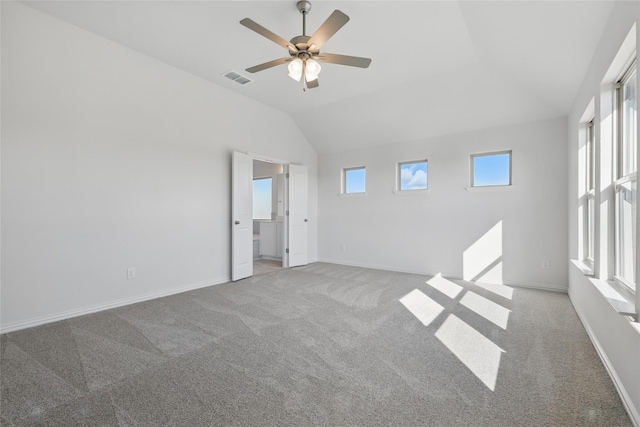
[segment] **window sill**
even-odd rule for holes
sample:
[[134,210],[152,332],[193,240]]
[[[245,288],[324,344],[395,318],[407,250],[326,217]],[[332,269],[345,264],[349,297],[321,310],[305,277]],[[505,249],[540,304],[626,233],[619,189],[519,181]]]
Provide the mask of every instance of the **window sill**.
[[589,279],[603,296],[613,307],[620,314],[628,316],[636,317],[635,303],[634,302],[632,296],[626,295],[626,292],[620,287],[621,285],[611,281],[606,281],[594,278]]
[[[602,296],[614,309],[619,314],[628,318],[632,326],[640,333],[640,323],[638,323],[638,315],[635,307],[634,294],[623,285],[614,281],[609,281],[598,279],[593,277],[589,277],[589,280]],[[576,267],[584,273],[583,267],[587,267],[587,271],[592,271],[581,261],[571,260]],[[585,276],[594,276],[591,274],[585,274]]]
[[354,197],[361,196],[365,196],[368,194],[365,192],[360,192],[358,193],[338,193],[338,196],[341,197]]
[[591,266],[584,262],[585,261],[571,260],[574,265],[586,276],[592,277],[594,276],[594,272]]
[[408,195],[425,195],[430,193],[430,189],[418,189],[414,190],[393,190],[392,193],[397,196],[399,195],[403,196]]
[[513,190],[515,186],[513,185],[505,185],[501,186],[490,186],[476,187],[468,186],[464,188],[468,192],[494,192],[511,191]]

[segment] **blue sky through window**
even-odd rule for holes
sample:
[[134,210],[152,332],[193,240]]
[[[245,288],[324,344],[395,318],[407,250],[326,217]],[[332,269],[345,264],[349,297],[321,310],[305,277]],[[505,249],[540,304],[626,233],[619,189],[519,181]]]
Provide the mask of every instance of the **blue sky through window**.
[[500,153],[487,155],[473,156],[473,187],[488,186],[500,186],[511,185],[510,178],[510,159],[511,153]]
[[362,193],[366,191],[365,178],[366,180],[366,173],[365,168],[360,168],[356,169],[345,169],[345,193]]
[[263,178],[253,180],[253,219],[271,219],[272,205],[272,178]]
[[400,164],[400,190],[406,190],[427,189],[427,164],[426,160],[421,162],[405,163]]

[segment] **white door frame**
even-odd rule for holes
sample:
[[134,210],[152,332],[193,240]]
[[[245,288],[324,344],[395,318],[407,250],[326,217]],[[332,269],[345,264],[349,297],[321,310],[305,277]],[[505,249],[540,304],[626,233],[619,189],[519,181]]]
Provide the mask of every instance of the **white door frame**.
[[[256,160],[279,164],[283,165],[283,174],[285,178],[283,185],[284,210],[283,221],[283,231],[281,236],[283,249],[282,258],[282,268],[289,268],[290,263],[288,250],[289,246],[289,230],[290,218],[287,213],[289,210],[289,181],[286,177],[289,173],[289,166],[294,163],[289,161],[246,151],[244,152],[233,150],[250,157],[252,161]],[[306,190],[308,195],[308,185]],[[251,195],[252,193],[252,186],[251,188]]]
[[[289,268],[289,256],[287,252],[288,244],[288,232],[289,218],[286,214],[289,205],[288,194],[288,187],[286,179],[283,183],[283,204],[284,202],[283,210],[285,214],[283,216],[283,230],[281,238],[282,249],[282,268]],[[289,161],[247,151],[245,154],[251,156],[253,160],[257,160],[272,163],[283,165],[283,176],[288,172],[288,166],[291,162]]]
[[[289,218],[286,214],[289,205],[288,194],[288,187],[286,177],[283,183],[283,220],[282,226],[283,230],[281,237],[282,251],[282,268],[289,268],[289,256],[287,252],[288,244],[288,230]],[[251,156],[253,160],[256,160],[283,165],[283,174],[285,177],[288,172],[288,166],[291,162],[287,160],[280,159],[251,152],[246,152],[246,154]]]

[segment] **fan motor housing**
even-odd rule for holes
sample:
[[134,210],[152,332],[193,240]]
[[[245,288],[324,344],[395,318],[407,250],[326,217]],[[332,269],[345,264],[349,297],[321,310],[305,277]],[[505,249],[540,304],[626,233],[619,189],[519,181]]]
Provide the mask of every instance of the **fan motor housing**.
[[300,35],[295,37],[290,40],[291,43],[297,47],[299,47],[298,44],[304,45],[305,49],[307,47],[307,43],[311,37],[309,36],[304,35]]
[[[293,44],[298,49],[299,53],[318,54],[319,50],[312,45],[310,46],[307,44],[311,37],[305,35],[301,35],[295,37],[290,40],[291,44]],[[297,56],[297,53],[290,51],[291,56]]]
[[298,56],[301,54],[312,53],[309,49],[308,43],[310,36],[303,35],[299,36],[296,36],[289,41],[298,49],[298,52],[289,52],[291,56]]

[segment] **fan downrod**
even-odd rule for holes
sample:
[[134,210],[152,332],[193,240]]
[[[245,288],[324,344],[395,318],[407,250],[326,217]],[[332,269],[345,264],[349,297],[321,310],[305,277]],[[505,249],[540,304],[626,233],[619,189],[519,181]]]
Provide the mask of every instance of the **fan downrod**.
[[296,5],[299,11],[303,16],[303,36],[306,36],[306,16],[309,12],[311,9],[311,4],[310,2],[305,0],[301,0]]

